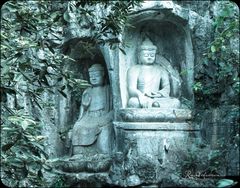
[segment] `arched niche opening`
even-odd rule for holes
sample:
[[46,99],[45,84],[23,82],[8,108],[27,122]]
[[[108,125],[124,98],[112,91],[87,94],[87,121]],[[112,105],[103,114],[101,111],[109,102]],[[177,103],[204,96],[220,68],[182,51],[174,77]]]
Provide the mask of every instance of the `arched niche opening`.
[[101,51],[99,46],[90,38],[88,37],[84,37],[86,38],[76,38],[72,39],[66,43],[65,44],[63,48],[63,53],[67,55],[75,61],[68,60],[67,65],[67,69],[73,72],[76,77],[82,79],[89,80],[88,71],[88,69],[91,65],[96,64],[102,64],[105,70],[105,81],[108,85],[109,83],[109,78],[107,70],[107,66],[105,60],[105,59]]
[[[157,13],[154,11],[146,11],[145,15],[142,11],[140,15],[136,15],[129,23],[133,26],[126,29],[123,35],[123,40],[127,46],[125,50],[126,55],[120,53],[119,58],[119,71],[120,87],[122,102],[122,107],[125,108],[127,103],[128,98],[127,85],[126,79],[127,71],[131,66],[138,63],[138,48],[141,44],[145,36],[148,36],[152,42],[156,45],[158,49],[156,57],[156,63],[161,65],[170,66],[173,72],[176,71],[181,82],[177,92],[175,91],[177,86],[174,86],[174,82],[170,80],[171,84],[171,91],[170,96],[177,97],[183,100],[193,101],[192,85],[193,83],[193,73],[194,57],[192,47],[191,37],[190,32],[185,21],[178,17],[169,13],[168,12],[168,16],[164,16],[164,14],[158,14],[159,16],[151,16],[151,14]],[[167,61],[169,63],[163,63]]]
[[[104,84],[108,85],[110,84],[108,71],[106,62],[101,50],[99,46],[92,41],[91,38],[85,37],[87,38],[75,38],[68,41],[64,44],[62,50],[64,54],[69,56],[72,59],[67,59],[64,63],[64,71],[70,73],[72,79],[80,79],[87,80],[89,84],[89,78],[88,69],[94,64],[99,64],[103,65],[105,74]],[[60,124],[62,124],[63,129],[68,129],[72,128],[74,124],[77,120],[79,116],[79,112],[81,103],[81,96],[85,88],[79,89],[72,87],[71,88],[67,88],[66,92],[68,97],[66,98],[61,98],[61,101],[59,102]]]

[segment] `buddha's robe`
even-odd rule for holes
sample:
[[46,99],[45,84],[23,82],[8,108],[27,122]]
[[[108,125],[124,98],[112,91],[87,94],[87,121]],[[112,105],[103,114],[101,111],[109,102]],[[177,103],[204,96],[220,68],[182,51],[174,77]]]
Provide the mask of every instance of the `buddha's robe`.
[[[82,104],[80,108],[80,114],[79,118],[75,124],[74,125],[72,133],[72,137],[73,153],[76,154],[74,151],[74,147],[79,146],[89,146],[95,143],[95,142],[101,133],[103,129],[107,129],[111,126],[112,116],[110,98],[109,86],[101,86],[99,87],[87,88],[84,92],[82,96]],[[109,146],[104,146],[107,147]]]
[[[140,108],[141,106],[139,99],[139,93],[144,95],[149,105],[148,107],[152,107],[152,106],[156,101],[160,106],[158,107],[168,108],[172,107],[176,108],[179,107],[180,103],[178,99],[172,98],[169,96],[170,92],[170,86],[169,77],[167,71],[160,66],[158,65],[135,65],[128,70],[127,76],[127,80],[129,96],[128,107],[131,107]],[[158,93],[158,94],[155,98],[154,95],[150,96],[148,95],[152,93]]]

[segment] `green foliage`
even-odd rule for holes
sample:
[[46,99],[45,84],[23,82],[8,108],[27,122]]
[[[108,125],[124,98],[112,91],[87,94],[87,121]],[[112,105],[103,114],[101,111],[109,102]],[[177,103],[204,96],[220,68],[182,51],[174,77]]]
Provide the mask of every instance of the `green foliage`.
[[[0,100],[2,109],[1,114],[1,139],[2,143],[1,154],[1,178],[5,184],[11,187],[26,187],[37,186],[44,187],[49,186],[44,182],[43,175],[43,170],[50,170],[46,162],[48,157],[43,147],[43,143],[45,139],[41,134],[41,130],[45,125],[39,116],[44,108],[54,108],[54,101],[47,101],[43,100],[43,96],[47,93],[53,95],[58,93],[67,98],[69,93],[81,93],[85,88],[90,86],[87,81],[77,78],[73,72],[66,69],[66,64],[70,62],[75,63],[75,60],[63,54],[63,45],[65,38],[65,29],[68,28],[75,32],[76,28],[71,28],[72,21],[76,21],[77,27],[89,27],[93,32],[92,40],[86,42],[85,48],[81,49],[81,54],[90,53],[93,46],[97,44],[108,44],[112,47],[121,42],[118,36],[126,25],[127,21],[127,17],[134,7],[138,5],[140,1],[82,1],[78,2],[70,1],[31,1],[25,0],[21,1],[9,1],[4,4],[1,9],[1,82],[0,88],[1,96]],[[103,14],[98,18],[94,11],[97,6],[102,10]],[[54,186],[60,187],[64,185],[60,179]],[[82,26],[85,19],[88,26]],[[72,15],[75,15],[76,20],[72,20]],[[35,107],[35,111],[31,111],[31,107]],[[24,100],[31,101],[27,104]]]
[[66,185],[66,178],[63,176],[59,176],[51,185],[50,187],[53,188],[65,187],[69,187],[69,185]]
[[[67,57],[54,49],[53,46],[61,42],[62,32],[59,26],[62,24],[62,20],[59,11],[51,11],[51,7],[47,6],[47,3],[43,4],[40,2],[34,2],[32,6],[29,1],[22,1],[14,2],[8,1],[3,7],[2,20],[1,43],[2,61],[1,66],[2,70],[1,77],[1,89],[3,95],[10,94],[9,91],[14,91],[15,93],[22,92],[27,93],[28,95],[33,97],[34,103],[38,101],[37,97],[45,91],[51,91],[53,87],[57,87],[61,90],[62,86],[61,81],[59,78],[66,77],[62,69],[62,63]],[[20,84],[24,85],[25,89],[19,87]],[[52,84],[50,80],[58,80]],[[9,88],[12,90],[7,90]]]
[[239,17],[236,5],[230,2],[226,1],[221,1],[223,2],[218,2],[219,6],[219,10],[218,15],[213,18],[213,22],[212,26],[213,30],[213,40],[209,42],[209,45],[206,52],[203,54],[202,65],[202,69],[197,73],[196,78],[196,83],[193,88],[196,94],[197,102],[204,102],[206,106],[215,106],[220,104],[222,95],[225,93],[230,92],[235,93],[230,97],[228,97],[227,102],[237,103],[236,102],[239,91],[239,41],[237,41],[239,38]]
[[[85,20],[84,28],[90,28],[93,32],[92,41],[92,45],[98,44],[103,45],[108,44],[112,48],[116,48],[117,45],[120,50],[124,52],[123,47],[126,45],[120,40],[119,36],[125,27],[129,27],[131,26],[127,23],[129,14],[131,13],[134,8],[140,6],[140,3],[144,1],[141,0],[117,1],[106,0],[102,1],[90,1],[70,2],[67,9],[64,14],[64,20],[69,23],[74,23],[83,24],[82,21]],[[99,15],[95,14],[96,6],[98,9]],[[91,45],[91,41],[89,44]]]
[[220,150],[209,150],[211,151],[207,154],[208,156],[209,166],[207,170],[207,172],[214,174],[218,172],[218,170],[220,167],[224,167],[223,163],[226,163],[226,159],[224,157],[226,153],[226,151]]
[[[82,16],[87,16],[91,18],[92,24],[96,25],[95,33],[93,39],[92,45],[109,43],[111,47],[112,45],[120,42],[117,38],[126,23],[128,14],[139,2],[135,1],[113,1],[86,1],[75,4],[72,2],[66,3],[61,6],[60,2],[54,4],[50,4],[46,2],[38,1],[28,2],[30,1],[22,1],[12,2],[10,1],[3,5],[1,41],[2,62],[1,67],[2,71],[1,76],[1,91],[4,95],[16,92],[15,87],[21,81],[28,83],[27,85],[34,86],[27,88],[28,94],[36,98],[36,93],[40,93],[42,88],[51,92],[53,87],[57,87],[57,89],[63,96],[67,96],[63,92],[63,80],[67,80],[67,85],[76,88],[76,87],[85,88],[89,86],[84,80],[78,80],[71,78],[71,72],[66,73],[63,68],[63,63],[67,60],[74,60],[62,54],[59,50],[64,39],[63,32],[63,26],[67,26],[67,21],[72,22],[66,18],[70,13],[77,15],[77,19],[80,23]],[[99,23],[95,23],[96,17],[93,7],[97,5],[106,10],[111,9],[108,14],[102,16]],[[53,84],[49,80],[57,80]],[[70,12],[66,7],[71,6]],[[85,50],[89,51],[90,45]]]
[[1,178],[3,182],[7,185],[11,187],[28,187],[32,185],[38,186],[43,185],[42,179],[43,181],[42,169],[44,168],[44,164],[48,157],[44,150],[42,141],[43,142],[44,138],[41,134],[40,127],[40,122],[33,120],[31,116],[25,114],[24,111],[25,110],[11,111],[11,114],[5,110],[8,108],[3,108],[3,114],[6,115],[2,117],[1,136],[2,136],[1,149]]

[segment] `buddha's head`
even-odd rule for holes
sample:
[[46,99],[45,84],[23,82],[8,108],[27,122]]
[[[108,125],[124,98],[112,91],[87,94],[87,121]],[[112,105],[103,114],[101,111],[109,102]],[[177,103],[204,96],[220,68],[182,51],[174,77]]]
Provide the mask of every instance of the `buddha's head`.
[[154,63],[156,54],[157,47],[151,42],[149,38],[146,38],[142,43],[141,47],[140,45],[139,54],[139,60],[141,64],[150,65],[152,65]]
[[89,74],[90,82],[93,86],[100,86],[104,84],[104,69],[102,65],[100,64],[93,64],[88,70]]

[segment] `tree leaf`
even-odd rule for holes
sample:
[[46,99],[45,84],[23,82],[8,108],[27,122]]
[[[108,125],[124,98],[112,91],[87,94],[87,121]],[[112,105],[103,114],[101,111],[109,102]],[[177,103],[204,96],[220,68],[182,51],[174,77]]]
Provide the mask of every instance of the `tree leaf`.
[[125,56],[126,54],[125,50],[119,47],[119,49]]
[[67,11],[65,11],[63,15],[63,17],[66,22],[70,22],[70,17]]
[[212,53],[216,52],[216,49],[214,45],[212,45],[211,48],[211,52],[214,52]]
[[17,124],[22,121],[23,121],[23,118],[22,117],[14,116],[10,116],[9,115],[8,120],[15,124]]
[[58,89],[58,92],[65,98],[67,98],[67,94],[62,91]]
[[23,130],[26,130],[29,124],[28,122],[24,120],[25,121],[21,122],[21,127],[22,125]]
[[9,143],[2,146],[2,151],[4,152],[10,149],[15,143],[14,141],[13,143]]
[[29,125],[36,125],[36,122],[34,120],[28,119],[25,118],[21,123],[21,125],[24,131],[25,130],[27,129]]

